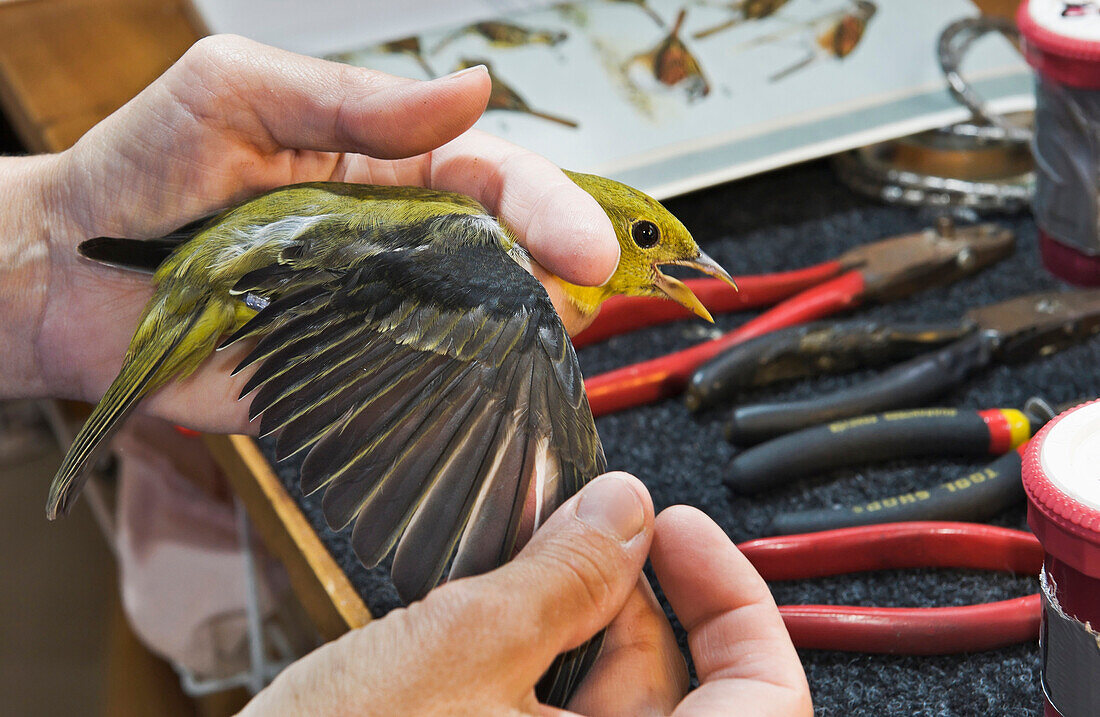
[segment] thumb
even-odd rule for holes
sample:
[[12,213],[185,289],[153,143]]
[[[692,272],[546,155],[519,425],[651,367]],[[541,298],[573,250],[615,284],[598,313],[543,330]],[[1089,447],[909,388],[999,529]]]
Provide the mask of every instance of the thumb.
[[190,112],[226,132],[237,132],[255,141],[268,136],[278,148],[362,153],[385,160],[426,153],[453,139],[473,125],[485,109],[492,83],[486,70],[480,66],[428,81],[415,81],[280,50],[240,37],[216,34],[199,40],[166,74],[158,89],[170,91]]
[[453,622],[469,625],[471,619],[491,629],[480,631],[477,655],[467,667],[480,671],[473,663],[483,659],[505,683],[498,686],[516,695],[526,695],[558,654],[579,645],[608,624],[621,609],[638,580],[648,552],[653,530],[653,507],[647,490],[639,480],[625,473],[609,473],[591,482],[552,515],[513,561],[486,575],[457,581],[431,593],[425,601],[452,613]]

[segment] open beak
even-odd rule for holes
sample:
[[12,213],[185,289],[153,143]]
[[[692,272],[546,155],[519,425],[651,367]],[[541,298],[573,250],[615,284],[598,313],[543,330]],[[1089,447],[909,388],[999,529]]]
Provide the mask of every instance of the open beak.
[[[655,285],[670,298],[709,322],[713,323],[713,319],[710,313],[689,288],[682,282],[672,277],[667,276],[655,267],[656,271]],[[736,290],[736,284],[731,276],[716,262],[701,250],[696,258],[662,263],[690,267],[708,275],[726,282]]]

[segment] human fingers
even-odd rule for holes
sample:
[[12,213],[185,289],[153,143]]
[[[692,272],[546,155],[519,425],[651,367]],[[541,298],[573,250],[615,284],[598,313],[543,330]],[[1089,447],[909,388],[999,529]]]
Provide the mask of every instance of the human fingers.
[[499,687],[518,700],[527,695],[558,654],[580,645],[613,620],[637,582],[651,540],[653,512],[649,494],[637,479],[621,472],[598,477],[558,509],[511,562],[483,576],[452,582],[428,594],[420,609],[437,616],[434,622],[446,624],[444,631],[466,647],[466,667],[472,674],[492,673],[500,682]]
[[647,580],[642,577],[620,612],[608,627],[600,655],[570,703],[570,708],[580,714],[619,715],[639,717],[670,714],[688,690],[688,675],[686,665],[670,625]]
[[608,280],[618,264],[619,246],[610,220],[594,198],[569,179],[560,169],[544,157],[488,134],[472,130],[431,153],[430,183],[434,188],[456,191],[473,196],[516,231],[537,262],[555,275],[576,284],[599,285]]
[[414,714],[561,714],[536,702],[533,688],[556,654],[583,642],[613,618],[636,583],[652,534],[653,509],[647,492],[636,478],[620,473],[599,477],[557,510],[513,561],[489,573],[448,583],[434,590],[423,599],[324,646],[286,670],[249,705],[249,714]]
[[422,186],[473,196],[515,231],[537,262],[554,274],[576,284],[599,285],[609,278],[619,263],[619,247],[610,220],[594,198],[575,184],[549,160],[500,138],[475,130],[470,130],[451,142],[429,153],[395,161],[384,161],[362,156],[345,157],[333,177],[343,181]]
[[425,83],[282,51],[240,37],[219,35],[201,39],[156,81],[81,138],[64,156],[61,206],[73,228],[71,241],[98,235],[153,236],[255,194],[284,184],[335,179],[350,158],[421,156],[467,130],[483,112],[492,85],[483,67]]
[[274,151],[283,148],[337,152],[354,152],[380,158],[406,157],[427,152],[457,136],[470,127],[484,111],[491,85],[486,69],[480,66],[430,81],[415,81],[372,70],[295,54],[232,35],[216,35],[202,39],[189,50],[166,76],[168,89],[203,122],[219,126]]
[[[475,67],[432,81],[417,81],[283,51],[234,36],[212,36],[197,43],[167,76],[170,90],[202,120],[231,129],[270,152],[284,148],[363,154],[380,160],[426,155],[390,170],[401,184],[414,181],[475,196],[522,236],[535,258],[552,272],[572,282],[590,285],[603,284],[615,269],[619,250],[610,221],[596,202],[546,158],[482,132],[465,132],[483,113],[492,84],[484,67]],[[365,163],[376,182],[382,172],[376,163]]]
[[575,283],[595,286],[607,280],[616,267],[620,250],[609,219],[593,198],[574,184],[548,159],[483,132],[465,132],[484,111],[492,82],[481,66],[431,81],[415,81],[283,51],[234,36],[212,36],[197,43],[168,75],[169,89],[201,120],[230,129],[271,153],[283,148],[360,154],[379,159],[415,158],[391,168],[364,160],[360,172],[348,171],[346,175],[368,174],[373,182],[391,178],[398,183],[421,183],[474,196],[519,233],[538,262],[555,274]]
[[813,714],[804,671],[766,583],[716,524],[700,511],[686,506],[675,506],[662,512],[656,521],[651,557],[653,568],[672,607],[687,633],[700,687],[685,698],[676,711],[677,715],[727,715],[734,704],[743,714],[788,717]]

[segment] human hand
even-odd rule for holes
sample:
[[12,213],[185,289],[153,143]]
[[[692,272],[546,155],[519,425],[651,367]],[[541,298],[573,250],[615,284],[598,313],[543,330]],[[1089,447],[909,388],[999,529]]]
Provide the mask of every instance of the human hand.
[[[322,180],[421,185],[473,195],[516,230],[542,267],[575,283],[599,284],[614,270],[619,248],[609,221],[595,202],[545,159],[488,135],[468,129],[483,112],[491,86],[486,71],[478,68],[427,83],[280,51],[240,38],[217,36],[201,40],[161,77],[63,153],[21,164],[37,182],[32,193],[47,199],[34,213],[49,230],[38,245],[7,252],[23,261],[0,262],[0,278],[33,289],[18,296],[18,310],[7,314],[27,317],[24,327],[4,329],[18,338],[8,358],[28,362],[16,387],[0,385],[0,394],[57,395],[95,401],[113,377],[150,291],[147,278],[90,264],[76,256],[75,245],[92,236],[153,237],[261,191],[290,183]],[[143,410],[208,431],[247,431],[246,405],[234,401],[243,379],[227,376],[240,354],[217,355],[190,380],[168,387],[143,405]],[[564,302],[555,301],[569,329],[580,330],[579,318]],[[0,308],[11,307],[17,299],[0,291]],[[213,410],[211,396],[224,397]]]
[[[802,668],[766,585],[716,525],[700,512],[683,506],[666,510],[654,521],[651,501],[642,483],[623,473],[597,479],[558,509],[514,560],[491,573],[442,585],[420,602],[393,613],[316,650],[287,669],[246,707],[244,715],[535,714],[649,715],[653,714],[803,717],[813,714]],[[571,713],[537,704],[534,686],[557,654],[580,644],[608,625],[603,651],[570,705]],[[668,598],[687,631],[701,686],[687,695],[687,672],[671,629],[640,572],[648,552]]]

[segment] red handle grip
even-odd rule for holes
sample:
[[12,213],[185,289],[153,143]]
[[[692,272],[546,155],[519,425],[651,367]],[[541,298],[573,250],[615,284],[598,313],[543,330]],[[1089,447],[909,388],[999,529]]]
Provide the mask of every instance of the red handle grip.
[[[1027,532],[975,523],[921,521],[856,527],[749,541],[737,546],[766,580],[802,579],[874,570],[922,567],[952,567],[1007,571],[1019,574],[1037,574],[1043,564],[1043,550],[1035,536]],[[891,608],[819,605],[781,605],[780,610],[796,647],[875,653],[930,655],[992,649],[1037,639],[1041,608],[1038,594],[1009,600],[961,607],[925,608]]]
[[779,608],[795,646],[800,648],[888,654],[927,655],[950,654],[995,649],[1022,642],[1038,640],[1041,610],[1040,595],[1034,594],[1010,600],[960,607],[922,608],[887,608],[819,605],[788,605]]
[[1043,550],[1034,535],[1026,532],[982,524],[942,521],[915,521],[835,529],[826,531],[758,539],[742,543],[738,547],[765,579],[773,581],[812,578],[875,570],[926,567],[964,568],[1006,571],[1018,574],[1037,574],[1043,563]]
[[[736,277],[737,291],[719,279],[691,279],[684,282],[713,314],[723,313],[770,305],[816,285],[844,271],[840,261],[831,261],[794,271],[771,274]],[[641,328],[696,316],[683,306],[663,298],[615,296],[605,302],[595,321],[573,339],[574,347],[579,348]]]
[[864,288],[864,276],[857,270],[847,272],[825,283],[793,296],[738,328],[718,338],[672,354],[616,369],[587,379],[585,385],[593,415],[598,416],[662,399],[681,392],[696,368],[727,348],[769,332],[821,318],[850,308],[858,304]]

